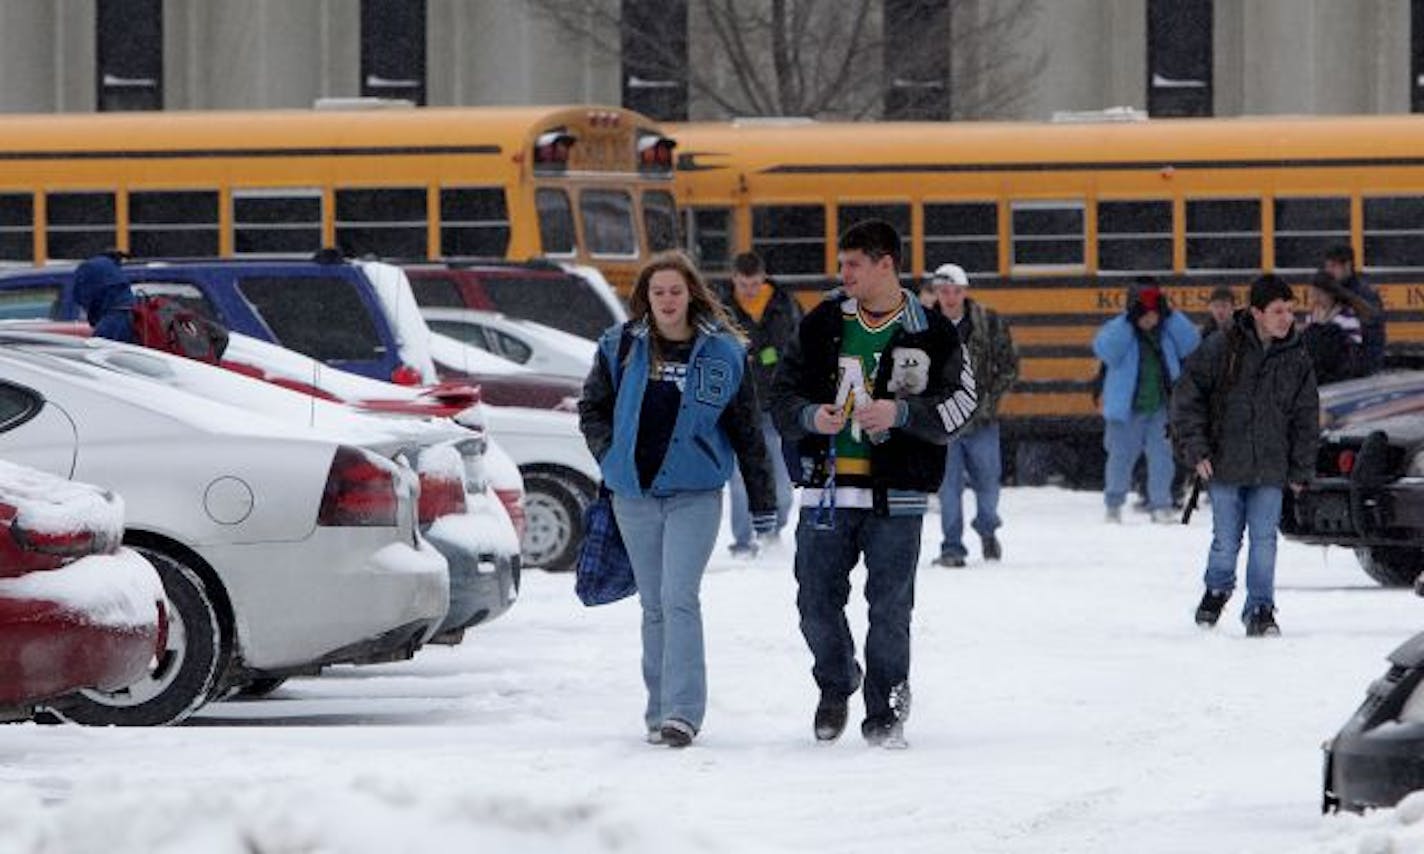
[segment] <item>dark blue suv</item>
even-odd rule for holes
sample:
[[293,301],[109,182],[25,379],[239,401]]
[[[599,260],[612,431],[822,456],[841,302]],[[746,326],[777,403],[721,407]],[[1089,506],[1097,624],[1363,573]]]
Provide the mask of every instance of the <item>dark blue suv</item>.
[[[342,261],[302,260],[185,260],[132,263],[123,265],[138,292],[160,294],[179,301],[223,324],[230,330],[279,345],[340,369],[385,381],[408,383],[419,382],[419,371],[402,363],[396,338],[370,280],[358,266]],[[73,267],[54,266],[0,274],[0,319],[45,318],[56,320],[84,320],[82,309],[73,300]]]

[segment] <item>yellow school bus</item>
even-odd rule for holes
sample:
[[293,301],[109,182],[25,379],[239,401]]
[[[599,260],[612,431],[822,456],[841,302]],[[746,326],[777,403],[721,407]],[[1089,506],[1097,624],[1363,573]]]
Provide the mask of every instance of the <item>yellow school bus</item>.
[[329,245],[349,255],[399,259],[548,258],[597,266],[614,284],[626,282],[651,252],[677,245],[677,219],[672,192],[672,142],[653,121],[627,110],[595,106],[553,107],[372,109],[17,115],[0,116],[0,262],[38,263],[84,257],[115,247],[140,257],[305,255]]
[[1054,473],[1085,483],[1101,478],[1101,421],[1090,391],[1097,367],[1089,345],[1098,326],[1123,307],[1124,288],[1136,276],[1151,275],[1165,286],[1174,306],[1201,320],[1212,288],[1230,284],[1241,299],[1251,278],[1270,270],[1303,287],[1333,245],[1349,245],[1386,304],[1390,353],[1397,360],[1424,343],[1424,116],[1366,117],[1171,120],[1059,123],[823,123],[800,121],[670,125],[678,144],[676,187],[689,247],[715,276],[739,250],[757,249],[774,277],[794,285],[808,304],[836,273],[836,235],[857,220],[874,217],[890,221],[904,234],[904,273],[915,281],[945,261],[960,264],[971,276],[971,295],[1008,318],[1022,357],[1021,380],[1004,404],[1006,444],[1023,480],[1034,481]]

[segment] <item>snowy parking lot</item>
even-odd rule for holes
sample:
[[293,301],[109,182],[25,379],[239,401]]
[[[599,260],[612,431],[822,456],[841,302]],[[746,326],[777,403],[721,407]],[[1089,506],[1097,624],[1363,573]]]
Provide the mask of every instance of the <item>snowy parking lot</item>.
[[[1408,591],[1382,590],[1364,576],[1349,553],[1282,542],[1277,577],[1281,639],[1247,640],[1239,621],[1239,594],[1218,629],[1204,633],[1191,622],[1209,533],[1209,508],[1188,527],[1152,525],[1135,513],[1120,527],[1103,523],[1100,494],[1009,488],[1003,499],[1005,561],[985,567],[970,535],[971,563],[961,571],[929,567],[939,541],[938,516],[927,517],[914,627],[913,708],[903,753],[869,748],[858,738],[859,700],[845,737],[830,747],[813,744],[810,722],[816,696],[795,616],[790,543],[752,563],[732,560],[720,546],[703,587],[710,687],[707,725],[692,748],[679,752],[643,743],[636,603],[586,609],[572,596],[572,576],[527,572],[521,601],[501,620],[473,632],[459,648],[425,648],[411,663],[333,670],[321,678],[290,681],[267,700],[212,704],[186,725],[167,729],[90,729],[23,724],[0,729],[0,852],[385,852],[455,844],[482,851],[1167,852],[1406,850],[1374,846],[1424,837],[1392,816],[1320,818],[1321,745],[1351,714],[1393,647],[1424,626],[1424,603]],[[864,637],[864,606],[857,589],[851,610],[858,637]]]

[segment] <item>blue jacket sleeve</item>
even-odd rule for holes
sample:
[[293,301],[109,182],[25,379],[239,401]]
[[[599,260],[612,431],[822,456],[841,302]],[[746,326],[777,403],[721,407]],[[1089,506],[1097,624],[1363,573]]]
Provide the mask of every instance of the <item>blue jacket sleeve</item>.
[[1127,356],[1134,338],[1134,330],[1126,317],[1120,315],[1106,322],[1096,334],[1093,343],[1093,351],[1098,358],[1110,366],[1115,366]]

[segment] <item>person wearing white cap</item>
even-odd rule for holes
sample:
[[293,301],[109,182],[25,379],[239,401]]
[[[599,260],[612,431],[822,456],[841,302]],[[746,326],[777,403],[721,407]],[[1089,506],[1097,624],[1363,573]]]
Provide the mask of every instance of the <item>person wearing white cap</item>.
[[971,526],[980,536],[983,559],[996,562],[1002,558],[1002,546],[995,531],[1002,525],[998,510],[1002,466],[997,406],[1018,376],[1018,356],[1007,324],[995,311],[968,297],[969,279],[961,266],[951,263],[939,265],[930,278],[939,311],[954,324],[975,377],[980,403],[969,425],[948,444],[945,475],[939,492],[943,538],[935,566],[964,567],[968,553],[963,541],[964,521],[962,499],[966,478],[975,495],[976,514]]

